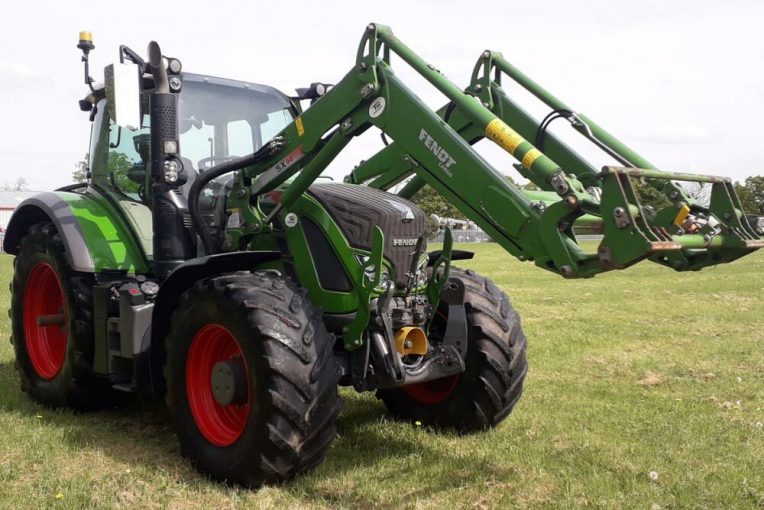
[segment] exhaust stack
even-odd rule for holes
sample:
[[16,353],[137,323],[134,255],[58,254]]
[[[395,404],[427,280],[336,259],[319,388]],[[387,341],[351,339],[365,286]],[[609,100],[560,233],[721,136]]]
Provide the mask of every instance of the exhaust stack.
[[191,235],[183,221],[188,215],[187,199],[176,190],[187,180],[180,157],[177,111],[177,96],[170,91],[166,68],[159,45],[153,41],[148,45],[149,65],[155,83],[155,87],[150,97],[151,161],[154,273],[161,278],[167,276],[174,268],[196,255]]

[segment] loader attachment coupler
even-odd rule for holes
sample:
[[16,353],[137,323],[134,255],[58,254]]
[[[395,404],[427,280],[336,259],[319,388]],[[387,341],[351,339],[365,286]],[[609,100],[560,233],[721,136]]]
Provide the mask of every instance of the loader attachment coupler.
[[[599,260],[605,268],[623,268],[647,258],[678,270],[697,270],[703,267],[733,260],[764,246],[745,218],[729,178],[631,168],[605,167],[599,176],[601,180],[602,194],[600,206],[604,230],[604,237],[598,249]],[[656,212],[641,204],[634,183],[635,179],[683,181],[712,184],[710,205],[706,207],[681,203],[678,207],[671,205]]]

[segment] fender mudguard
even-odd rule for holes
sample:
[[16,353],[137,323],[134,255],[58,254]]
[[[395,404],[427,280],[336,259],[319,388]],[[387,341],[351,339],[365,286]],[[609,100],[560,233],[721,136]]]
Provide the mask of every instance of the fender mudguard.
[[19,253],[21,240],[26,234],[31,225],[44,221],[51,221],[58,231],[64,245],[66,258],[73,270],[81,272],[97,272],[105,270],[124,271],[130,273],[148,273],[148,262],[132,230],[110,203],[98,194],[83,194],[63,191],[39,193],[25,200],[18,206],[11,218],[6,232],[3,248],[5,252],[15,255]]

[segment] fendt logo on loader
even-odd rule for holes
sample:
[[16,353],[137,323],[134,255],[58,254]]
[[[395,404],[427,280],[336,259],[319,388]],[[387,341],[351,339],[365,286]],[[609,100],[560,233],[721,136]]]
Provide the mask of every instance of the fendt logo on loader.
[[426,147],[430,149],[440,162],[439,167],[450,177],[454,176],[449,169],[455,162],[455,161],[442,146],[441,146],[422,128],[418,139],[423,142]]

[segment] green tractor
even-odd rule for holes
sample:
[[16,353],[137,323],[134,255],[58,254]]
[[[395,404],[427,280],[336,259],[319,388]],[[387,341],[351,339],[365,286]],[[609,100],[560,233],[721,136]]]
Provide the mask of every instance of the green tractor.
[[[354,67],[336,84],[313,83],[290,97],[271,87],[183,72],[180,60],[163,55],[154,41],[148,46],[148,59],[121,45],[120,62],[106,67],[102,86],[89,76],[90,33],[79,35],[89,93],[80,105],[92,122],[87,182],[34,196],[18,207],[7,229],[4,250],[16,256],[12,290],[12,337],[22,388],[35,400],[53,406],[90,407],[112,401],[116,392],[132,393],[147,387],[166,401],[175,420],[182,450],[199,470],[218,479],[251,486],[286,480],[322,462],[334,437],[341,404],[338,385],[375,392],[395,417],[467,433],[490,429],[507,417],[519,399],[526,371],[526,339],[508,297],[487,278],[450,265],[473,254],[452,248],[452,235],[446,228],[442,248],[427,252],[427,241],[439,225],[408,199],[425,185],[431,186],[515,257],[568,278],[589,277],[647,259],[683,271],[733,260],[762,247],[728,179],[661,172],[591,121],[559,101],[492,51],[480,54],[470,85],[462,90],[408,48],[385,26],[371,23],[364,32]],[[371,127],[382,130],[385,147],[352,170],[341,184],[318,178],[348,142]],[[517,170],[542,190],[528,196],[513,186],[471,146],[486,137],[512,155]],[[555,118],[562,118],[619,165],[598,169],[546,130]],[[394,56],[406,63],[448,98],[447,104],[433,112],[395,75],[390,64]],[[513,79],[551,107],[552,113],[540,122],[526,112],[501,87],[501,77]],[[582,249],[572,227],[595,223],[604,236],[595,254]],[[712,183],[711,204],[696,204],[675,180]],[[640,203],[639,186],[652,186],[667,198],[659,210]]]

